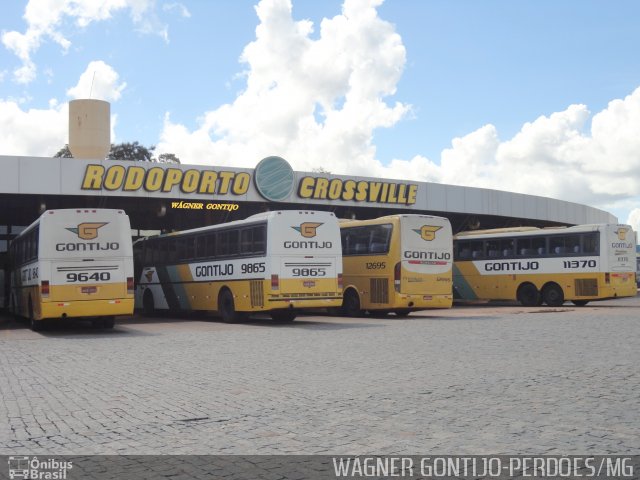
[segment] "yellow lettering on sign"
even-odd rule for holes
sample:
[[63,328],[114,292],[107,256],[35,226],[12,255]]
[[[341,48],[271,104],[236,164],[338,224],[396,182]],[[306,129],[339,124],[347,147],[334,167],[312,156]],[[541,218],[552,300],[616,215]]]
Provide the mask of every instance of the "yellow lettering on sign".
[[123,190],[128,191],[135,191],[141,188],[144,182],[145,170],[144,168],[136,166],[128,168]]
[[164,175],[164,169],[157,167],[153,167],[147,171],[147,175],[145,180],[144,189],[150,192],[157,191],[161,189]]
[[315,178],[311,177],[303,177],[300,182],[298,192],[299,197],[306,199],[312,198],[315,182]]
[[327,199],[328,188],[329,182],[327,178],[321,177],[316,179],[315,191],[313,197],[313,198],[318,199]]
[[82,184],[81,189],[86,190],[102,190],[102,180],[105,170],[104,166],[100,165],[91,164],[86,166],[85,175]]
[[181,190],[184,193],[191,193],[195,192],[198,188],[198,184],[200,180],[200,171],[191,169],[186,171],[182,177]]
[[108,168],[106,174],[104,178],[104,188],[111,191],[119,189],[122,185],[124,181],[126,171],[124,166],[119,165],[115,165]]
[[338,179],[332,179],[329,186],[328,195],[329,199],[334,200],[339,199],[341,195],[343,184],[342,180]]
[[364,181],[361,181],[357,183],[357,190],[355,196],[355,200],[358,201],[364,201],[367,199],[367,195],[368,183]]
[[218,177],[217,172],[213,171],[202,171],[202,176],[198,193],[205,194],[214,194],[216,190],[216,182]]
[[407,197],[407,202],[405,202],[409,205],[417,203],[416,202],[417,190],[418,186],[415,184],[411,184],[410,186],[409,184],[409,189]]
[[232,192],[236,195],[241,195],[246,194],[250,186],[250,182],[251,178],[249,174],[245,172],[242,172],[235,175],[235,178],[233,184]]
[[182,179],[182,170],[173,168],[168,168],[165,172],[164,182],[162,189],[163,192],[170,192],[174,186],[178,185]]

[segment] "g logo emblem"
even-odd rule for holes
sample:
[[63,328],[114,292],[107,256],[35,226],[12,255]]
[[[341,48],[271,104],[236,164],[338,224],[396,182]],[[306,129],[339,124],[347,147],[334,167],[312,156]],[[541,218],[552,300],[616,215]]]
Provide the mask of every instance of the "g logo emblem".
[[303,237],[307,238],[311,238],[315,237],[317,233],[316,231],[319,226],[323,225],[323,223],[306,222],[297,227],[291,227],[300,233]]
[[623,228],[618,228],[616,231],[616,232],[618,236],[619,240],[623,241],[626,239],[627,229]]
[[77,228],[65,228],[69,231],[77,235],[81,239],[86,240],[90,240],[94,239],[98,237],[98,229],[109,223],[92,223],[82,223],[77,226]]
[[433,241],[435,238],[435,233],[443,227],[439,226],[433,226],[425,225],[418,229],[412,230],[417,233],[423,240],[428,241]]

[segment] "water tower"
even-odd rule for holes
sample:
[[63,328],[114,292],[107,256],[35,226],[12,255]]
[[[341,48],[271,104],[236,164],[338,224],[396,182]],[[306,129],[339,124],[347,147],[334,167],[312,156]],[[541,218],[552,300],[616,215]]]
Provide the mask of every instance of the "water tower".
[[106,157],[110,149],[110,104],[106,101],[90,99],[78,99],[69,102],[69,148],[74,158],[101,160]]

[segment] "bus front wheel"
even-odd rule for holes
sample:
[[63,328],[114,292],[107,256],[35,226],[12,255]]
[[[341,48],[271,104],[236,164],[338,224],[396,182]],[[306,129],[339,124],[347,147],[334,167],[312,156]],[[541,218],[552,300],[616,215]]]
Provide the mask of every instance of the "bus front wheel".
[[517,300],[524,306],[531,307],[539,305],[540,294],[536,287],[532,284],[522,284],[518,290],[517,295]]
[[564,294],[562,289],[559,285],[555,284],[549,284],[543,288],[542,296],[544,301],[548,306],[555,307],[561,306],[564,302]]
[[343,314],[349,317],[360,317],[362,312],[360,308],[360,303],[358,295],[352,288],[344,293],[342,309]]
[[225,289],[220,292],[218,300],[218,311],[224,322],[229,323],[233,323],[239,321],[243,319],[243,315],[235,310],[235,305],[233,295],[231,291],[227,289]]

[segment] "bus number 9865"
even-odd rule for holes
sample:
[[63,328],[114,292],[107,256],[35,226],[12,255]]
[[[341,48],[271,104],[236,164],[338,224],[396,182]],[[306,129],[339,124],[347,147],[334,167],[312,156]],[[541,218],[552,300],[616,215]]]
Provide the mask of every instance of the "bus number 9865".
[[326,276],[326,268],[293,268],[292,271],[294,277],[319,277]]

